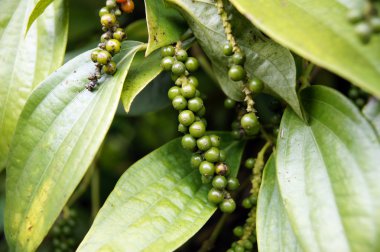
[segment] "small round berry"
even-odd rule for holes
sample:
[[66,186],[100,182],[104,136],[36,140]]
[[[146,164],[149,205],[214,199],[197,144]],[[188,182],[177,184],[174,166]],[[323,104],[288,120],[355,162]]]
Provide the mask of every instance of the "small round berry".
[[192,151],[194,150],[196,146],[196,142],[195,138],[190,135],[191,134],[187,134],[183,136],[181,142],[183,148],[188,150]]
[[254,77],[249,81],[248,86],[248,88],[251,92],[256,93],[261,93],[263,91],[264,87],[264,85],[262,81],[256,77]]
[[375,33],[379,33],[380,31],[380,17],[372,17],[370,20],[370,24],[373,32]]
[[200,149],[202,151],[206,151],[212,147],[212,145],[211,140],[209,136],[204,136],[200,138],[197,141],[197,145],[198,149]]
[[228,190],[233,191],[237,189],[238,189],[238,188],[240,185],[239,180],[237,178],[231,177],[229,178],[228,178],[227,182],[227,186]]
[[198,79],[194,76],[189,76],[188,78],[188,82],[189,84],[195,86],[193,87],[197,88],[199,84]]
[[351,88],[350,88],[348,92],[348,96],[352,99],[358,98],[360,94],[359,93],[359,89],[355,88],[357,87],[353,87]]
[[122,13],[120,9],[118,8],[117,8],[114,13],[116,16],[120,16]]
[[192,111],[188,110],[185,110],[181,112],[180,113],[178,116],[178,121],[185,126],[189,126],[194,122],[195,118],[194,113]]
[[219,136],[217,135],[213,135],[215,134],[211,135],[210,136],[211,142],[213,147],[218,147],[220,146],[220,142],[221,140]]
[[109,9],[115,8],[117,5],[115,1],[116,0],[107,0],[106,3],[106,7]]
[[255,161],[257,161],[253,158],[248,158],[245,162],[245,168],[249,169],[253,169],[254,165],[255,165]]
[[185,73],[186,69],[185,65],[181,62],[178,61],[174,63],[171,70],[172,70],[172,73],[176,75],[180,75],[179,76]]
[[172,46],[165,46],[167,47],[164,47],[161,49],[161,53],[162,57],[173,57],[175,54],[175,48]]
[[111,59],[112,58],[111,54],[107,51],[103,50],[100,50],[98,53],[97,58],[97,62],[102,65],[106,65]]
[[121,10],[126,13],[132,13],[134,9],[135,5],[134,7],[134,3],[133,0],[127,0],[127,1],[121,4]]
[[242,226],[238,226],[234,228],[233,231],[234,235],[237,237],[242,237],[244,233],[244,228]]
[[233,53],[233,48],[231,44],[229,43],[228,43],[224,45],[223,50],[223,54],[226,56],[231,56]]
[[188,59],[188,55],[186,51],[182,49],[181,49],[177,51],[175,55],[177,60],[182,61],[180,62],[184,62]]
[[247,209],[249,209],[253,207],[253,206],[250,200],[248,199],[250,198],[245,198],[242,202],[242,206]]
[[256,205],[257,203],[257,197],[253,195],[251,195],[250,194],[249,199],[251,203],[251,204]]
[[102,34],[100,38],[100,41],[103,43],[107,42],[111,37],[112,35],[112,33],[108,32],[106,32]]
[[225,108],[230,109],[234,108],[236,104],[236,101],[233,100],[229,98],[226,98],[224,102],[224,104]]
[[233,130],[232,133],[233,138],[236,139],[240,139],[241,138],[241,134],[240,130]]
[[184,125],[183,124],[179,124],[177,130],[178,128],[178,131],[184,134],[186,134],[188,132],[188,128]]
[[104,7],[100,9],[99,12],[99,17],[101,17],[106,14],[109,14],[109,12],[107,8],[105,7]]
[[253,246],[252,242],[248,240],[245,240],[243,243],[244,248],[248,250],[252,250]]
[[193,154],[193,156],[191,158],[191,166],[194,168],[198,168],[203,160],[202,156],[199,154]]
[[173,57],[169,56],[164,57],[161,61],[161,65],[164,70],[167,71],[171,70],[173,65],[175,61]]
[[260,127],[260,125],[256,116],[255,113],[251,112],[246,114],[241,118],[241,125],[243,129],[250,132],[254,131],[258,131]]
[[172,100],[177,96],[181,95],[181,89],[179,87],[175,86],[174,86],[170,88],[168,92],[168,97],[171,101]]
[[354,8],[356,9],[351,9],[347,14],[347,20],[352,23],[358,23],[358,22],[363,20],[364,18],[364,17],[363,13],[361,9],[358,9]]
[[199,63],[197,59],[193,57],[190,57],[186,60],[185,65],[187,70],[191,72],[195,72],[199,67]]
[[200,165],[199,166],[199,170],[200,174],[204,175],[205,176],[213,176],[215,172],[215,168],[214,164],[207,161],[202,161]]
[[117,40],[115,39],[111,39],[106,42],[106,50],[112,54],[118,54],[116,53],[120,52],[121,46],[120,42]]
[[206,176],[202,175],[201,178],[202,183],[205,184],[210,184],[212,180],[213,177],[211,176]]
[[204,107],[203,100],[200,98],[198,97],[197,97],[190,99],[188,102],[188,109],[189,109],[194,112],[195,112],[195,113],[199,111]]
[[189,128],[189,131],[192,136],[196,138],[200,138],[201,137],[205,134],[206,130],[206,126],[205,126],[204,122],[200,121],[196,121],[198,122],[194,122]]
[[220,150],[219,160],[222,162],[224,162],[226,159],[226,155],[227,157],[225,150]]
[[182,85],[181,82],[178,81],[180,76],[172,73],[171,76],[172,81],[174,81],[177,86],[181,86]]
[[107,14],[103,14],[105,15],[101,16],[101,24],[105,27],[110,28],[115,25],[116,21],[116,19],[115,15],[109,13]]
[[181,93],[184,97],[190,99],[188,98],[193,98],[195,97],[196,89],[193,85],[188,84],[184,84],[181,89]]
[[115,62],[114,61],[110,61],[109,63],[103,66],[103,71],[107,74],[112,75],[116,72],[117,68],[117,66]]
[[235,52],[232,57],[232,62],[237,65],[243,65],[245,61],[245,56],[243,52]]
[[174,109],[179,110],[184,110],[187,106],[187,101],[183,96],[179,95],[173,98],[175,99],[172,100],[172,104],[174,108]]
[[355,104],[359,107],[361,108],[362,107],[365,105],[365,100],[362,98],[358,98],[355,100]]
[[245,76],[245,72],[244,68],[240,65],[232,65],[229,70],[228,73],[230,79],[234,81],[239,81],[243,80]]
[[212,203],[217,204],[221,203],[224,199],[224,195],[223,192],[217,189],[213,188],[211,188],[208,194],[208,201]]
[[215,162],[219,161],[220,153],[219,149],[216,147],[211,147],[210,149],[205,152],[204,156],[207,161],[211,162]]
[[214,177],[212,182],[212,186],[215,188],[220,189],[224,189],[227,185],[227,180],[224,176],[218,175]]
[[92,51],[91,55],[91,59],[93,62],[97,62],[97,58],[98,54],[101,50],[100,49],[96,49]]
[[196,112],[199,117],[201,117],[205,116],[206,112],[206,108],[203,106],[200,110]]
[[118,40],[121,41],[125,38],[125,33],[123,29],[121,28],[117,28],[113,34],[113,38]]
[[372,31],[371,27],[365,22],[359,22],[355,27],[355,32],[362,42],[363,43],[368,43],[370,40],[371,35]]
[[217,175],[220,175],[225,176],[229,174],[230,172],[230,170],[228,166],[224,163],[217,163],[215,166],[215,171]]
[[[222,212],[226,213],[230,213],[234,212],[236,208],[236,204],[234,200],[232,199],[225,199],[220,203],[219,207]],[[238,245],[235,248],[235,252],[236,250],[236,249]]]

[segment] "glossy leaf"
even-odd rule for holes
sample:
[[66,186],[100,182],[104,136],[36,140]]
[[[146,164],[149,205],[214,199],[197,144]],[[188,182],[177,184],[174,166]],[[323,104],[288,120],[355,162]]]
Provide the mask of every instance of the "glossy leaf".
[[372,97],[363,109],[363,113],[365,116],[370,122],[376,130],[378,134],[379,138],[380,136],[380,101]]
[[27,26],[26,30],[26,34],[27,33],[31,26],[34,22],[45,10],[54,0],[39,0],[36,4],[32,12],[29,17]]
[[5,229],[7,240],[12,251],[34,251],[41,242],[68,199],[80,181],[93,159],[109,128],[118,104],[123,84],[134,55],[141,46],[139,42],[128,41],[123,44],[123,51],[114,58],[118,64],[118,70],[114,76],[103,76],[99,89],[92,92],[85,89],[89,76],[94,73],[95,67],[90,58],[91,51],[82,54],[72,60],[51,75],[36,89],[28,100],[22,113],[11,146],[6,185]]
[[[196,233],[202,227],[215,211],[216,207],[206,201],[209,185],[202,185],[198,170],[191,167],[190,162],[191,153],[182,149],[179,138],[156,150],[130,167],[121,178],[98,214],[92,227],[79,247],[77,251],[173,251]],[[223,145],[228,155],[227,161],[233,170],[234,175],[236,175],[242,154],[244,143],[233,141],[230,135],[222,134]]]
[[263,179],[258,199],[257,214],[257,230],[258,250],[262,252],[271,251],[281,251],[285,252],[287,251],[292,252],[303,251],[300,246],[290,224],[278,187],[278,182],[277,182],[275,157],[272,156],[268,161],[264,169]]
[[282,198],[294,231],[304,251],[379,251],[380,247],[380,185],[380,171],[379,161],[380,153],[380,146],[376,133],[357,108],[346,97],[331,89],[320,85],[305,89],[301,94],[301,99],[304,107],[309,117],[308,125],[299,119],[291,110],[287,109],[282,120],[277,146],[277,175]]
[[[68,22],[65,0],[58,0],[52,5],[47,8],[45,12],[33,25],[26,36],[25,31],[28,15],[34,6],[34,0],[2,0],[1,4],[3,10],[2,13],[12,13],[12,17],[1,14],[0,19],[2,30],[0,40],[0,78],[1,82],[0,89],[0,170],[4,168],[10,144],[19,116],[28,97],[34,88],[62,63],[66,46]],[[14,9],[3,9],[8,7]],[[14,2],[18,2],[17,6]]]
[[253,23],[271,37],[302,56],[314,62],[319,65],[332,71],[351,81],[366,90],[380,97],[380,36],[375,34],[369,44],[363,45],[354,33],[354,26],[350,24],[346,18],[349,7],[356,7],[358,1],[334,0],[309,1],[297,0],[289,0],[285,2],[274,0],[256,0],[252,1],[238,0],[230,0],[238,9],[242,13]]
[[176,10],[170,8],[165,4],[164,0],[145,0],[145,7],[147,24],[148,28],[149,38],[148,47],[146,51],[146,55],[148,55],[157,49],[167,45],[171,44],[180,40],[181,35],[185,32],[186,28],[183,21],[182,17],[178,14]]
[[[245,67],[250,77],[257,76],[265,82],[266,86],[265,92],[276,95],[284,100],[302,117],[302,115],[295,89],[296,83],[295,77],[296,73],[294,60],[290,52],[286,49],[261,35],[245,18],[241,16],[238,12],[234,11],[234,17],[231,22],[234,29],[234,33],[238,43],[246,55],[246,59]],[[210,59],[216,76],[220,84],[223,91],[230,97],[236,100],[243,100],[243,94],[242,89],[244,85],[240,82],[235,82],[229,79],[228,74],[228,57],[223,55],[223,47],[227,42],[221,19],[217,13],[217,9],[214,3],[206,1],[178,0],[167,0],[180,10],[188,22],[202,48]]]

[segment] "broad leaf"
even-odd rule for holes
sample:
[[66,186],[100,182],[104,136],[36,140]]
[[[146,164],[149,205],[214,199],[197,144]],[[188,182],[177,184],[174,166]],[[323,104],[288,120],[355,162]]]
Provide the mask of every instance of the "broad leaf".
[[34,22],[45,10],[54,0],[39,0],[36,4],[33,10],[28,19],[28,25],[27,23],[26,33],[27,33],[31,26]]
[[[245,18],[241,16],[238,12],[234,11],[234,17],[231,22],[234,29],[234,33],[238,43],[246,55],[245,69],[247,70],[249,76],[257,76],[265,82],[265,92],[276,95],[284,100],[302,117],[302,115],[295,89],[296,83],[295,79],[296,75],[294,59],[289,51],[260,34]],[[167,0],[180,10],[187,20],[202,48],[210,59],[216,76],[220,84],[223,91],[230,97],[236,100],[243,100],[243,83],[231,81],[228,76],[228,57],[223,55],[223,47],[227,42],[221,19],[218,14],[215,4],[207,1],[177,0]]]
[[146,51],[146,55],[148,55],[157,49],[167,45],[171,44],[180,40],[181,35],[185,32],[186,28],[183,21],[181,16],[177,12],[176,10],[167,7],[163,0],[145,0],[145,6],[147,23],[149,35],[148,47]]
[[[19,116],[28,97],[34,88],[62,63],[66,46],[68,22],[65,0],[58,0],[52,5],[47,8],[45,12],[34,24],[25,36],[25,31],[28,15],[34,6],[34,0],[2,0],[1,5],[3,10],[2,13],[13,13],[12,17],[1,14],[0,19],[1,25],[4,25],[0,39],[0,78],[1,82],[0,89],[0,170],[4,167],[10,144]],[[16,2],[19,4],[10,3],[8,1]]]
[[320,85],[305,89],[301,94],[301,99],[309,118],[308,125],[299,119],[291,110],[287,109],[281,123],[277,146],[277,173],[280,191],[293,229],[304,251],[380,251],[380,245],[380,182],[380,168],[379,164],[380,146],[376,133],[357,108],[346,97],[331,89]]
[[[198,170],[190,166],[190,152],[183,150],[180,143],[180,139],[176,139],[156,150],[130,167],[121,178],[98,214],[92,227],[79,247],[77,251],[173,251],[194,235],[206,222],[217,209],[207,201],[207,194],[210,187],[202,184]],[[227,162],[233,170],[234,175],[236,175],[242,154],[244,143],[231,140],[231,135],[222,134],[223,146],[227,152],[228,157]]]
[[28,100],[22,113],[11,146],[6,185],[5,229],[8,242],[12,251],[34,251],[41,242],[68,199],[80,181],[93,159],[109,128],[118,104],[123,84],[134,55],[142,47],[140,42],[126,41],[123,45],[123,50],[115,58],[118,64],[118,70],[114,76],[104,76],[101,80],[101,86],[95,91],[91,92],[85,89],[89,76],[94,73],[95,67],[90,58],[91,51],[82,54],[72,60],[51,75],[36,89]]
[[380,137],[380,101],[372,97],[363,109],[363,113],[365,116],[370,122],[373,125],[377,132],[379,137]]
[[279,192],[276,171],[275,157],[271,157],[268,161],[264,169],[263,179],[258,199],[257,214],[257,231],[258,249],[263,252],[268,251],[286,251],[293,252],[302,251],[302,250],[295,236],[291,226]]
[[289,0],[285,2],[274,0],[257,0],[253,1],[237,0],[230,0],[238,9],[242,13],[253,23],[274,39],[304,57],[336,73],[358,85],[364,89],[380,97],[380,35],[375,35],[370,43],[366,45],[362,44],[355,34],[353,26],[347,21],[346,17],[349,7],[356,7],[359,1],[363,3],[365,1],[325,0],[315,1],[293,0]]

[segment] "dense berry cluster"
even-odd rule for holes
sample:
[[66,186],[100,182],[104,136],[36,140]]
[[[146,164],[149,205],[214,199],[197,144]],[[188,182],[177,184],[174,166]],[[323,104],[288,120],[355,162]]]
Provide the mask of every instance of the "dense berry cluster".
[[115,74],[117,68],[116,63],[111,59],[114,55],[120,52],[121,48],[121,43],[126,37],[126,35],[123,28],[120,28],[116,17],[121,15],[122,11],[128,13],[132,12],[134,8],[134,4],[132,0],[106,0],[106,6],[100,9],[99,14],[100,20],[104,33],[101,35],[100,42],[97,49],[94,50],[91,54],[91,58],[94,63],[96,63],[96,71],[93,75],[89,77],[90,82],[87,84],[86,88],[91,91],[95,88],[100,78],[102,73],[105,73],[111,75]]
[[367,0],[363,8],[358,8],[360,9],[355,8],[351,9],[347,14],[347,18],[351,23],[355,25],[355,32],[360,39],[363,43],[367,43],[370,41],[371,37],[374,33],[380,33],[380,18],[374,4],[373,4],[371,0]]
[[225,163],[226,153],[220,149],[220,137],[216,135],[206,135],[206,129],[207,123],[204,117],[206,110],[200,93],[197,88],[199,84],[198,79],[194,76],[190,74],[197,70],[199,66],[198,59],[188,56],[187,52],[178,45],[177,47],[167,46],[162,49],[162,60],[161,64],[164,70],[171,71],[175,86],[171,87],[168,92],[168,96],[171,101],[174,108],[179,111],[178,119],[179,123],[177,130],[184,134],[181,141],[183,148],[194,152],[191,161],[191,165],[198,170],[202,176],[202,183],[211,183],[212,187],[208,194],[209,201],[218,205],[221,211],[228,213],[233,212],[236,207],[235,201],[231,198],[230,191],[236,190],[239,185],[239,181],[235,178],[229,176],[230,172],[229,166]]
[[362,108],[366,103],[368,99],[368,94],[359,88],[355,86],[351,86],[351,87],[348,91],[348,97],[355,103],[357,107]]
[[73,210],[69,210],[63,213],[57,220],[52,229],[52,243],[54,248],[54,252],[67,252],[75,250],[75,246],[77,242],[72,235],[75,227],[77,223],[76,218],[76,212]]

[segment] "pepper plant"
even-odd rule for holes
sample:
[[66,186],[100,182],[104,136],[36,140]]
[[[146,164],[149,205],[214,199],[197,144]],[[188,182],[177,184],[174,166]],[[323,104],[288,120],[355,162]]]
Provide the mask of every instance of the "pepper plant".
[[380,39],[380,2],[376,0],[327,0],[313,1],[291,0],[79,0],[0,0],[0,235],[0,250],[9,251],[224,251],[233,252],[256,251],[349,251],[372,252],[380,251]]

